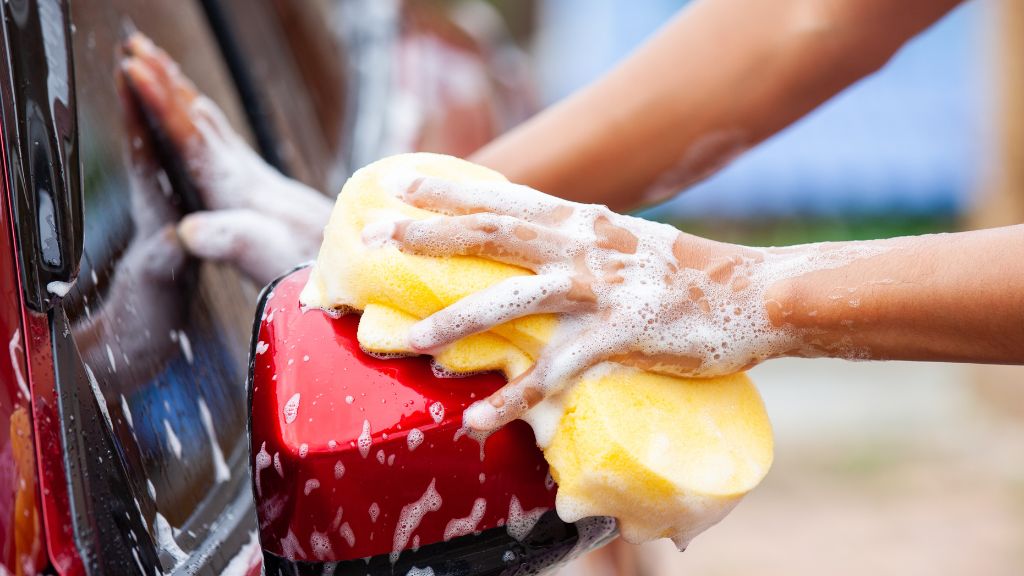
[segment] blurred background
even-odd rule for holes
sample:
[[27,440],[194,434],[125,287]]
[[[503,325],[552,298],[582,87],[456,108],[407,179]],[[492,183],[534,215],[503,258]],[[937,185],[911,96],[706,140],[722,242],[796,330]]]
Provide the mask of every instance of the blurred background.
[[[1018,574],[1024,562],[1024,372],[1020,368],[908,363],[856,363],[827,360],[773,360],[751,372],[765,398],[777,435],[777,461],[768,479],[721,524],[700,537],[681,555],[667,541],[639,547],[633,563],[623,561],[629,550],[584,560],[562,574],[628,573],[706,575],[749,574]],[[785,131],[746,154],[717,175],[643,215],[709,238],[760,245],[779,245],[828,240],[861,239],[959,230],[1024,222],[1024,6],[1017,0],[969,1],[905,47],[882,71],[860,82]],[[550,104],[595,79],[624,57],[686,3],[678,0],[540,0],[494,2],[528,59],[542,104]]]
[[[685,4],[684,0],[225,0],[221,2],[152,2],[145,0],[74,2],[75,56],[86,210],[85,257],[68,316],[83,327],[107,304],[101,296],[111,280],[137,264],[121,257],[144,230],[127,214],[134,198],[150,198],[133,183],[121,121],[114,74],[117,48],[126,23],[145,32],[170,53],[264,158],[290,176],[332,195],[353,169],[384,155],[413,149],[464,155],[610,69]],[[566,568],[562,574],[620,575],[1019,574],[1024,563],[1024,372],[1021,368],[781,359],[753,370],[777,430],[776,465],[766,481],[725,520],[679,554],[667,542],[606,550]],[[905,47],[882,71],[852,87],[787,130],[747,153],[724,171],[643,215],[713,239],[761,245],[872,238],[1024,223],[1024,4],[1019,0],[970,0]],[[119,398],[154,429],[122,437],[146,514],[159,510],[179,527],[214,483],[212,468],[180,464],[161,443],[163,424],[179,429],[192,462],[208,462],[209,444],[190,404],[193,390],[208,389],[222,441],[240,460],[247,450],[239,386],[249,330],[256,287],[220,265],[205,262],[185,304],[191,315],[185,327],[197,354],[176,339],[169,349],[100,375],[99,384],[113,407]],[[113,323],[80,345],[106,357],[134,332]],[[233,35],[229,50],[215,43]],[[147,477],[158,489],[146,497]]]

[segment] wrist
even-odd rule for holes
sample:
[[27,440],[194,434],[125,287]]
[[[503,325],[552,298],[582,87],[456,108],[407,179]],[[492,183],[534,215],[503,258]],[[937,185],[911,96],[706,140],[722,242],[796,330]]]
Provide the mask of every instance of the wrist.
[[815,296],[811,283],[816,269],[801,270],[800,274],[793,271],[803,269],[813,258],[808,247],[768,249],[762,272],[764,278],[762,300],[767,321],[766,337],[769,341],[765,347],[771,350],[770,358],[797,356],[801,357],[816,356],[813,347],[806,346],[807,334],[820,333],[822,317],[814,300]]
[[768,320],[773,330],[788,336],[790,343],[778,356],[816,357],[820,356],[863,357],[870,355],[867,346],[870,325],[879,305],[879,291],[892,281],[887,280],[873,281],[870,258],[886,251],[883,245],[863,243],[825,243],[771,250],[776,257],[775,263],[769,264],[774,270],[767,273],[773,280],[765,283],[764,304]]

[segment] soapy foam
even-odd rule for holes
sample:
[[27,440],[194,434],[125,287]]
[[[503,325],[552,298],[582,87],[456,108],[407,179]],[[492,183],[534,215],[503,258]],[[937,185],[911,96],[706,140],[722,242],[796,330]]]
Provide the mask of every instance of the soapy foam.
[[371,447],[372,439],[369,421],[364,419],[362,430],[357,440],[357,445],[360,453],[363,458],[367,458]]
[[84,364],[85,369],[89,383],[102,415],[108,427],[112,432],[113,426],[111,418],[109,414],[107,403],[104,395],[101,390],[97,380],[91,368],[88,364]]
[[528,511],[524,511],[517,497],[513,495],[510,501],[508,517],[506,524],[506,528],[509,534],[517,541],[522,541],[529,533],[543,514],[549,509],[540,507]]
[[305,551],[302,547],[297,537],[290,528],[288,532],[284,538],[280,539],[280,545],[282,552],[285,557],[303,559],[308,557]]
[[434,359],[432,359],[430,365],[434,377],[444,379],[458,379],[470,377],[481,373],[483,372],[459,372],[451,370],[442,365]]
[[112,373],[116,373],[117,371],[116,361],[111,347],[109,344],[106,344],[106,348],[107,356],[110,367]]
[[409,353],[388,353],[376,352],[360,347],[361,351],[368,356],[382,360],[387,360],[405,358],[415,356],[415,354]]
[[483,498],[477,498],[474,502],[469,515],[465,517],[453,519],[446,526],[442,539],[446,542],[454,538],[467,535],[475,532],[486,511],[486,500]]
[[333,551],[331,547],[330,542],[326,534],[313,530],[310,537],[310,547],[313,554],[316,559],[322,561],[333,556]]
[[129,405],[123,393],[120,398],[122,413],[126,422],[130,428],[134,428],[132,416]]
[[13,331],[12,337],[8,344],[10,361],[13,368],[16,380],[21,394],[26,401],[31,398],[30,392],[25,379],[21,371],[21,364],[19,351],[21,347],[21,334],[20,328]]
[[297,417],[297,413],[299,406],[301,394],[296,392],[292,397],[290,397],[283,408],[283,414],[286,424],[290,424],[294,422]]
[[174,562],[175,568],[189,558],[189,555],[183,551],[174,539],[173,530],[169,523],[163,515],[157,512],[154,519],[154,528],[156,543],[159,550],[170,555]]
[[433,402],[429,407],[429,412],[431,416],[435,423],[439,423],[443,420],[445,412],[445,408],[441,402]]
[[47,292],[56,296],[62,298],[68,294],[74,284],[70,282],[56,281],[51,281],[46,285]]
[[407,439],[407,445],[410,452],[415,450],[423,441],[424,437],[423,433],[417,428],[413,428],[408,432]]
[[[632,353],[653,359],[651,369],[676,375],[706,376],[737,371],[752,362],[793,347],[793,337],[771,326],[763,305],[763,291],[774,281],[816,268],[840,266],[853,259],[843,256],[836,262],[801,262],[766,251],[754,250],[719,270],[688,268],[675,248],[683,237],[672,227],[612,213],[603,207],[564,202],[522,186],[490,182],[451,182],[425,177],[410,170],[394,171],[385,176],[392,194],[416,205],[453,206],[453,210],[492,211],[497,214],[475,214],[463,232],[441,219],[405,222],[403,242],[416,247],[416,251],[431,254],[469,253],[481,243],[481,229],[488,245],[520,247],[531,242],[536,262],[530,263],[537,276],[512,278],[472,296],[414,326],[409,340],[416,349],[428,350],[509,319],[551,309],[561,296],[563,312],[579,305],[569,302],[575,280],[586,280],[596,302],[592,311],[563,317],[555,340],[572,343],[540,365],[530,382],[545,397],[597,361],[618,354]],[[384,242],[395,233],[395,222],[372,222],[363,232],[371,244]],[[525,409],[522,401],[507,397],[508,406],[500,407],[494,421],[474,422],[478,427],[494,427],[504,420],[502,412]],[[767,276],[761,263],[771,257],[787,263]],[[536,233],[531,222],[546,224],[544,235]],[[478,405],[466,413],[486,418]],[[672,358],[696,359],[678,365]],[[711,313],[712,304],[719,304],[719,314]]]
[[[714,376],[739,371],[748,365],[802,346],[801,335],[788,328],[772,326],[764,303],[766,290],[774,283],[813,271],[836,268],[884,252],[884,248],[829,245],[782,251],[751,249],[695,268],[686,260],[689,240],[673,227],[613,213],[603,207],[564,202],[559,205],[565,215],[557,225],[547,224],[563,241],[541,243],[535,247],[541,263],[531,265],[537,276],[509,279],[471,296],[415,325],[409,339],[416,349],[431,350],[498,323],[540,311],[564,311],[548,352],[520,386],[520,394],[528,384],[545,398],[576,379],[590,366],[605,359],[631,355],[647,370],[681,376]],[[506,395],[505,405],[493,408],[480,402],[466,411],[466,421],[479,428],[494,428],[527,407],[519,397]],[[546,202],[532,198],[507,197],[496,210],[526,221],[550,221],[550,215],[537,211]],[[489,183],[452,185],[432,184],[461,199],[445,201],[485,206],[497,187]],[[437,245],[424,247],[425,233],[407,242],[427,253],[463,253],[474,240],[472,229],[467,236],[433,237]],[[506,220],[497,220],[488,229],[490,244],[509,247],[526,242]],[[572,292],[581,282],[594,302],[582,306]],[[419,230],[429,229],[429,220],[410,222]]]
[[132,547],[132,554],[139,574],[145,575],[146,571],[143,567],[139,557],[137,549],[134,547]]
[[179,460],[181,458],[182,450],[182,446],[179,439],[168,420],[164,419],[163,421],[165,429],[165,433],[170,447],[172,451]]
[[[496,297],[479,303],[499,303],[498,307],[460,306],[466,313],[461,322],[486,328],[513,317],[534,313],[530,307],[541,298],[569,290],[567,279],[584,272],[591,272],[598,310],[614,311],[610,328],[626,329],[646,342],[641,351],[653,353],[702,351],[705,342],[732,342],[727,351],[712,345],[721,357],[707,362],[683,375],[705,376],[734,372],[752,358],[769,356],[790,344],[789,338],[770,338],[779,330],[771,326],[763,307],[763,291],[774,282],[817,270],[839,268],[853,261],[883,253],[884,248],[823,245],[807,251],[753,249],[709,271],[688,267],[676,255],[680,232],[671,226],[613,213],[604,207],[563,201],[523,186],[492,182],[450,182],[426,177],[414,192],[406,192],[421,175],[410,171],[391,177],[392,193],[414,203],[427,201],[436,212],[439,204],[490,210],[496,214],[474,214],[487,228],[487,242],[500,246],[532,241],[516,237],[517,227],[532,222],[545,223],[562,242],[539,241],[535,251],[550,261],[532,267],[538,275],[512,278],[494,287]],[[467,229],[463,235],[445,228],[447,235],[428,238],[438,244],[432,247],[424,237],[407,237],[405,241],[431,253],[459,253],[476,240],[474,230]],[[694,315],[694,307],[674,311],[671,304],[689,301],[694,288],[700,289],[703,299],[724,309],[746,311],[745,322],[730,318],[731,326],[721,335],[723,315]],[[429,319],[410,336],[416,346],[428,349],[440,342],[449,342],[462,325],[431,326]],[[603,348],[611,334],[589,334],[593,348]],[[428,234],[431,220],[409,222],[421,236]],[[630,251],[629,240],[604,248],[619,237],[630,237],[635,247]],[[601,281],[601,275],[613,271],[614,281]],[[477,292],[459,303],[481,300]],[[564,215],[557,223],[551,223],[553,212]],[[500,312],[509,307],[521,310],[519,314]],[[372,226],[394,227],[394,223],[381,222]],[[664,279],[679,276],[668,287]],[[688,337],[694,331],[705,338]]]
[[418,527],[424,516],[430,512],[436,512],[441,508],[442,500],[435,487],[436,483],[436,477],[430,483],[423,495],[417,500],[403,507],[399,515],[394,535],[393,548],[389,557],[392,563],[396,562],[402,550],[404,550],[412,534]]
[[213,423],[212,416],[204,399],[200,398],[198,402],[202,422],[211,446],[211,452],[214,465],[215,477],[215,481],[219,483],[229,480],[231,476],[230,471],[227,465],[216,434]]
[[[561,279],[535,287],[495,288],[495,301],[481,299],[475,308],[463,306],[444,324],[433,318],[414,327],[409,339],[417,351],[430,351],[433,343],[446,342],[476,328],[484,314],[496,318],[489,304],[509,302],[527,314],[560,299],[564,303],[554,337],[533,373],[523,380],[533,388],[531,397],[553,397],[559,388],[573,385],[587,366],[630,353],[646,359],[645,370],[676,375],[712,375],[715,371],[732,372],[757,359],[757,348],[786,350],[800,340],[771,325],[764,309],[764,290],[775,281],[813,270],[818,262],[832,268],[871,254],[847,254],[842,247],[829,247],[841,257],[794,265],[799,255],[780,251],[750,249],[735,262],[696,263],[687,268],[686,250],[676,250],[680,232],[670,227],[614,214],[601,207],[567,203],[521,186],[488,182],[451,184],[428,178],[411,194],[404,194],[413,180],[422,176],[414,171],[401,174],[391,167],[380,173],[395,196],[436,211],[441,202],[453,207],[450,214],[489,211],[530,221],[565,239],[556,243],[538,234],[529,266],[537,275]],[[314,305],[346,301],[343,285],[349,278],[327,278],[325,273],[308,283],[301,300]],[[442,237],[418,225],[410,227],[425,250],[442,254],[454,244],[468,251],[480,230]],[[542,444],[554,433],[564,409],[551,399],[530,420]],[[503,233],[508,244],[529,242],[530,228],[524,232],[499,219],[492,242],[500,246]],[[473,420],[475,426],[497,425],[527,406],[523,398],[512,395],[492,421]],[[581,284],[590,286],[594,303],[567,297]],[[367,221],[394,218],[398,210],[386,209],[363,215]],[[810,252],[800,257],[811,261],[818,256]],[[697,362],[677,362],[678,358],[697,358]],[[435,236],[441,244],[428,246]],[[319,266],[329,263],[322,254]],[[437,202],[424,202],[432,194]]]
[[305,482],[304,489],[304,495],[308,496],[312,492],[320,487],[320,482],[316,479],[310,479]]
[[271,458],[266,449],[266,442],[263,442],[260,449],[255,458],[255,482],[258,496],[262,496],[262,483],[261,485],[262,472],[267,468],[271,466]]
[[188,364],[193,364],[194,358],[190,341],[187,335],[182,329],[177,332],[177,341],[182,352]]
[[355,535],[349,523],[345,521],[340,527],[338,531],[341,538],[345,540],[349,547],[354,546],[355,542]]

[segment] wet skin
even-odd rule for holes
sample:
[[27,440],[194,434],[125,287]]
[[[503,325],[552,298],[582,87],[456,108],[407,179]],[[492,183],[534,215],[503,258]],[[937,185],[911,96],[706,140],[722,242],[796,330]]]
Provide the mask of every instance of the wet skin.
[[139,32],[125,43],[121,69],[129,87],[162,131],[187,170],[189,178],[198,191],[204,210],[185,216],[177,226],[177,233],[184,248],[194,256],[233,264],[260,285],[265,284],[290,267],[315,258],[333,202],[324,195],[296,181],[285,177],[264,162],[234,130],[214,103],[201,94],[170,57]]
[[[413,347],[427,352],[520,315],[545,312],[561,314],[569,327],[551,342],[533,368],[478,407],[469,424],[487,431],[508,422],[594,364],[610,360],[674,375],[709,376],[742,370],[771,357],[796,356],[1024,363],[1024,257],[1024,226],[989,231],[859,243],[819,244],[777,249],[743,247],[697,238],[660,224],[617,214],[602,206],[570,202],[522,186],[489,184],[482,191],[438,180],[414,179],[395,192],[413,205],[445,214],[427,221],[398,222],[366,231],[367,240],[394,242],[407,251],[434,256],[475,255],[521,266],[538,274],[467,298],[418,324],[411,334]],[[198,92],[164,53],[138,34],[128,41],[122,71],[141,103],[159,123],[188,167],[206,210],[186,216],[176,228],[182,247],[195,256],[231,262],[258,282],[265,282],[287,267],[314,257],[331,204],[324,196],[270,169],[233,130],[216,107]],[[917,3],[914,22],[903,22],[897,32],[909,35],[946,10],[953,2]],[[638,322],[637,309],[655,311]],[[520,302],[516,310],[495,303]],[[601,197],[596,187],[587,199]]]
[[512,279],[466,298],[416,324],[410,332],[410,347],[427,353],[517,317],[538,313],[560,313],[563,325],[531,369],[467,413],[467,424],[486,431],[512,420],[601,361],[610,360],[648,370],[680,376],[715,376],[746,369],[764,360],[784,356],[1006,363],[1024,363],[1024,234],[1024,225],[982,231],[860,242],[824,243],[782,248],[755,248],[719,243],[688,235],[671,227],[613,213],[605,207],[568,202],[519,185],[416,179],[394,193],[415,206],[447,215],[425,220],[377,223],[364,229],[364,241],[371,245],[390,242],[410,253],[434,256],[473,255],[531,269],[536,276]]
[[960,0],[782,0],[767,3],[745,0],[701,0],[690,3],[645,43],[606,74],[473,154],[468,159],[499,171],[513,181],[574,201],[604,204],[619,212],[669,199],[685,187],[707,177],[746,150],[789,125],[849,85],[880,68],[904,43],[960,4]]

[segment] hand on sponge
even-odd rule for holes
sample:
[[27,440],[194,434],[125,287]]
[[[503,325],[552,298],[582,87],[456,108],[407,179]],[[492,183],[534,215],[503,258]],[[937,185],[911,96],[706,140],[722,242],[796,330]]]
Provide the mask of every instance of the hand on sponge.
[[[772,458],[772,432],[759,394],[744,374],[708,379],[690,379],[648,372],[614,363],[605,363],[586,372],[525,415],[534,428],[558,484],[557,509],[563,519],[570,522],[586,516],[616,516],[625,539],[634,542],[669,536],[681,547],[702,530],[718,521],[767,474]],[[330,309],[348,308],[362,310],[358,338],[365,350],[378,353],[419,352],[409,344],[409,331],[417,322],[465,298],[511,278],[531,276],[531,269],[469,255],[434,257],[401,252],[395,245],[366,246],[362,230],[372,223],[435,218],[439,214],[411,206],[390,191],[389,178],[410,173],[458,182],[505,181],[499,174],[459,159],[431,154],[407,154],[384,159],[358,171],[345,186],[334,209],[317,262],[301,298],[305,305]],[[454,372],[501,370],[510,380],[527,373],[560,327],[561,317],[547,312],[513,319],[431,350],[439,367]]]

